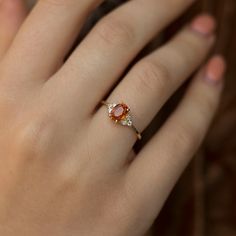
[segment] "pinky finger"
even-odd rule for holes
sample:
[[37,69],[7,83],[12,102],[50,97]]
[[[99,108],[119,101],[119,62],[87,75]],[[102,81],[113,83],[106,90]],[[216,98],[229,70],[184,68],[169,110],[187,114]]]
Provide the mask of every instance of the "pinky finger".
[[26,2],[23,0],[1,0],[0,3],[0,59],[1,59],[9,47],[17,32],[27,14],[26,6],[24,2]]
[[168,120],[161,129],[142,150],[133,162],[128,170],[127,183],[130,192],[135,196],[138,206],[144,206],[147,213],[152,218],[156,217],[168,195],[182,172],[200,145],[209,127],[218,106],[223,85],[223,76],[225,69],[225,63],[221,56],[215,56],[201,72],[196,77],[191,84],[185,96],[177,109]]

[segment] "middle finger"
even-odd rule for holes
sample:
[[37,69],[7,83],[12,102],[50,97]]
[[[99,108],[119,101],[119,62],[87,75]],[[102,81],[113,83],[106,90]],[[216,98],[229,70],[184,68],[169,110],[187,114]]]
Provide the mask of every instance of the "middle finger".
[[[65,92],[65,96],[61,96],[58,104],[68,107],[76,107],[80,109],[72,109],[75,116],[83,109],[86,115],[91,114],[98,103],[108,91],[140,50],[161,30],[175,18],[183,12],[193,1],[189,0],[134,0],[128,2],[114,11],[99,22],[92,31],[78,48],[72,55],[67,62],[52,80],[47,82],[55,89],[56,88],[60,91],[66,87],[69,88],[69,94]],[[92,96],[87,96],[88,91]],[[86,101],[82,100],[86,96]]]

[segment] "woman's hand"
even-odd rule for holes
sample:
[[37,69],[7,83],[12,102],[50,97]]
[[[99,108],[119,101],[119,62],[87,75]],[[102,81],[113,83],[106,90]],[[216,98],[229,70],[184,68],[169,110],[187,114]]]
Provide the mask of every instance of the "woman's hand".
[[101,20],[78,47],[74,51],[67,61],[63,62],[87,16],[101,1],[91,0],[40,0],[22,27],[7,52],[3,51],[0,67],[0,156],[1,160],[0,173],[0,235],[9,236],[68,236],[78,235],[83,236],[121,236],[142,235],[148,230],[182,171],[199,146],[209,126],[217,107],[223,85],[224,62],[221,57],[215,57],[202,68],[192,82],[185,96],[174,113],[136,157],[131,150],[137,138],[130,128],[117,125],[107,118],[106,106],[97,107],[102,99],[108,94],[107,102],[125,102],[130,106],[135,125],[139,131],[143,131],[173,93],[200,65],[205,59],[214,41],[214,20],[208,16],[200,16],[187,26],[165,45],[138,62],[116,86],[117,81],[140,50],[160,31],[191,5],[192,1],[182,0],[132,0],[120,7]]

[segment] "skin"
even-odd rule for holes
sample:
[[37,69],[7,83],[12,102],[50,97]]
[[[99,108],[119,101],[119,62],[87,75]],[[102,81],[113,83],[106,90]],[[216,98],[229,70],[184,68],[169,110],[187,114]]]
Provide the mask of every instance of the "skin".
[[[26,15],[26,11],[21,1],[2,0],[0,14],[1,20],[0,35],[8,35],[0,43],[1,54],[0,71],[0,162],[0,235],[9,236],[38,236],[47,235],[64,236],[68,235],[93,236],[107,235],[120,236],[144,235],[158,215],[171,190],[184,169],[200,145],[210,125],[218,106],[223,85],[223,76],[226,64],[221,56],[215,56],[201,68],[192,81],[181,103],[163,126],[136,156],[132,150],[137,138],[130,128],[117,125],[108,119],[105,106],[97,106],[107,93],[109,102],[125,101],[131,109],[135,125],[141,133],[147,127],[163,105],[175,91],[204,61],[215,40],[214,32],[215,23],[211,16],[205,15],[199,16],[166,44],[138,62],[113,89],[112,88],[129,64],[145,45],[157,34],[193,3],[186,0],[132,0],[120,7],[101,20],[78,47],[74,51],[67,61],[63,63],[64,58],[73,43],[87,16],[102,1],[90,0],[40,0],[20,28],[20,26]],[[11,2],[11,8],[7,7],[7,2]]]

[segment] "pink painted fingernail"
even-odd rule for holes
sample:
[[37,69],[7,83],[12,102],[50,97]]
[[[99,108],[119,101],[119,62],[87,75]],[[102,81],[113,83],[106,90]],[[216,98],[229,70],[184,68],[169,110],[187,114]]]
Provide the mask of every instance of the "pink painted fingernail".
[[217,84],[222,81],[224,74],[226,70],[226,63],[223,57],[219,55],[215,56],[209,61],[209,62],[206,68],[206,72],[205,79],[206,81],[211,83],[213,84]]
[[191,24],[191,29],[200,34],[206,36],[210,36],[214,31],[216,27],[216,23],[213,17],[207,14],[203,14],[194,19]]

